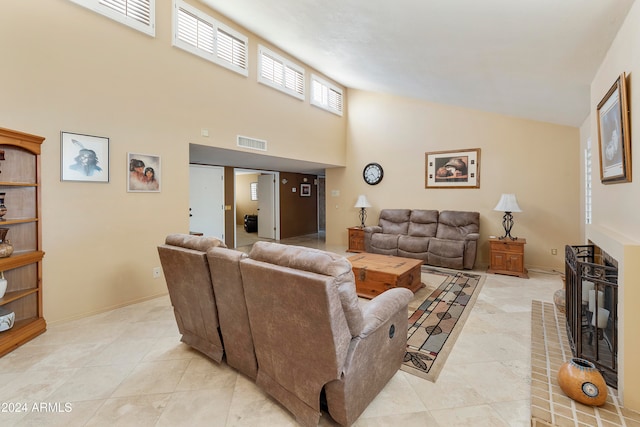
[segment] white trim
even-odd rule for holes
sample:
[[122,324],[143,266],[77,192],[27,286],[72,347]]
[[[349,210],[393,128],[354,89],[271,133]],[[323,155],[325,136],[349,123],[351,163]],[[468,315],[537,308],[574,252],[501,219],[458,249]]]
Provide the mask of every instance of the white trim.
[[[172,45],[244,76],[248,77],[248,37],[234,30],[194,7],[181,0],[173,0],[173,14]],[[228,43],[230,43],[231,51],[222,50],[221,36]],[[238,47],[240,54],[236,59],[233,52],[234,46]],[[231,58],[224,58],[225,54],[231,55]],[[185,30],[181,35],[180,29]],[[188,25],[195,25],[190,29]],[[187,39],[192,36],[192,40]]]
[[274,52],[262,45],[258,45],[258,82],[264,84],[301,100],[305,101],[305,70],[301,67]]
[[[151,36],[155,38],[155,0],[70,0],[70,1],[120,23]],[[135,6],[144,13],[141,18],[136,18],[135,13],[119,12],[115,7],[122,7],[126,8],[130,5]],[[149,16],[147,24],[143,18]]]

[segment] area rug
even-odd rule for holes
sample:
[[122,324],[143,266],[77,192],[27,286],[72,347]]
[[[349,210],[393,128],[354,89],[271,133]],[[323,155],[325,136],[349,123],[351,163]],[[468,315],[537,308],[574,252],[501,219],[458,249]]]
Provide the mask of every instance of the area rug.
[[426,379],[435,382],[466,320],[486,278],[484,275],[461,271],[434,268],[422,266],[422,281],[426,286],[418,292],[409,306],[409,311],[414,310],[409,319],[409,323],[407,349],[401,369],[407,372]]

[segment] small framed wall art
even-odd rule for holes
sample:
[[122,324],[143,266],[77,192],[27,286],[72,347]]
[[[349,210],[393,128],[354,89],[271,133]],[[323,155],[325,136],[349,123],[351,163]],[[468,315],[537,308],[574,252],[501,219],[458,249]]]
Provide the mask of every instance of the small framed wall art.
[[300,185],[300,197],[310,197],[311,195],[311,184],[305,183],[301,184]]
[[157,155],[133,153],[127,153],[128,172],[127,187],[127,192],[160,192],[161,186],[161,158]]
[[614,83],[597,107],[599,152],[600,156],[600,172],[601,182],[605,184],[631,182],[631,155],[629,125],[629,110],[626,89],[625,73],[622,73]]
[[61,181],[73,181],[109,183],[109,138],[67,132],[61,131]]
[[425,188],[480,188],[480,148],[449,151],[444,151],[425,153]]

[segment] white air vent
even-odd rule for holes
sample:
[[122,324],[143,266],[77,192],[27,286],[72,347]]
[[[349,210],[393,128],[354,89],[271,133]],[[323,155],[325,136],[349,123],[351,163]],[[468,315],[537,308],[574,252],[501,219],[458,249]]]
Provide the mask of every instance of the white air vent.
[[237,135],[237,144],[238,146],[252,149],[256,150],[267,151],[267,141],[263,140],[260,140],[243,136]]

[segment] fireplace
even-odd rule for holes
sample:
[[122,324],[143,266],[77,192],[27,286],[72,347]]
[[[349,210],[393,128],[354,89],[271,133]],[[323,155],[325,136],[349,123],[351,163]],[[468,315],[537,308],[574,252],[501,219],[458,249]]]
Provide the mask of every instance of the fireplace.
[[602,373],[608,385],[617,389],[618,383],[618,270],[617,261],[594,245],[565,246],[566,303],[566,309],[568,336],[574,356],[592,361]]

